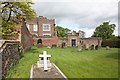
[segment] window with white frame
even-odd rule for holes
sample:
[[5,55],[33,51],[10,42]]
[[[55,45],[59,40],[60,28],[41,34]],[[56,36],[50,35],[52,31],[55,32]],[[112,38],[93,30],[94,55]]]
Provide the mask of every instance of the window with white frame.
[[33,27],[33,31],[38,31],[38,27],[37,24],[34,24]]
[[50,25],[51,24],[43,24],[43,31],[50,31],[51,30]]

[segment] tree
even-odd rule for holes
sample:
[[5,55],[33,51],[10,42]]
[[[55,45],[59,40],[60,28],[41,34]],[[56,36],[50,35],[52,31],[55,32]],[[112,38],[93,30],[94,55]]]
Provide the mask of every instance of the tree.
[[71,30],[67,28],[63,28],[65,29],[65,34],[67,34],[70,30],[71,32]]
[[116,25],[114,24],[110,24],[110,22],[102,22],[104,23],[97,27],[96,28],[93,35],[91,36],[94,37],[102,37],[102,39],[108,39],[114,36],[113,33],[115,29]]
[[14,32],[15,25],[19,23],[19,18],[21,17],[25,17],[23,18],[29,19],[35,17],[36,15],[35,11],[31,8],[31,4],[34,4],[31,2],[0,2],[0,12],[1,16],[0,14],[1,19],[0,20],[2,35],[9,35],[7,36],[12,35],[16,32]]
[[61,38],[65,37],[65,29],[64,28],[60,26],[56,26],[55,29],[57,32],[57,36],[59,37],[63,37]]
[[31,2],[2,2],[0,3],[1,7],[1,13],[2,15],[1,16],[3,20],[7,22],[11,20],[14,20],[16,18],[17,19],[19,15],[25,16],[28,20],[29,19],[35,16],[36,16],[36,15],[35,11],[31,8],[31,4],[34,4]]

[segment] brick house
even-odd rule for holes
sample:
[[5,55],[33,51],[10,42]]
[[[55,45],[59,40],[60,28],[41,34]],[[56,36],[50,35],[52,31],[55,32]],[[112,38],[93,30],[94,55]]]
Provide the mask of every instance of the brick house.
[[46,46],[51,45],[56,45],[58,41],[58,38],[56,34],[55,27],[55,19],[47,19],[46,17],[40,16],[39,17],[29,20],[27,20],[26,24],[27,22],[27,27],[30,32],[33,36],[34,44],[35,46],[37,44],[38,40],[41,40],[42,45]]

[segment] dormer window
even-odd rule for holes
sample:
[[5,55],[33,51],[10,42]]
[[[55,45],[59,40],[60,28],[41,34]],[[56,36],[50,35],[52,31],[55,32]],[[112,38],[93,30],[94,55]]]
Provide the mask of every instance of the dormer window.
[[51,29],[50,24],[43,24],[43,31],[50,31]]

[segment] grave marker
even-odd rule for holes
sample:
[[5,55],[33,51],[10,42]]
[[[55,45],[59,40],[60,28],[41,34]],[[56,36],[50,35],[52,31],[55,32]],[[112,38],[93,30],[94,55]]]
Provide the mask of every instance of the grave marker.
[[51,55],[47,55],[47,51],[43,51],[43,54],[40,54],[39,57],[39,62],[38,60],[36,65],[36,63],[32,65],[30,73],[30,77],[31,79],[36,78],[50,78],[51,79],[60,78],[64,80],[69,80],[67,78],[60,70],[54,63],[50,63],[49,57],[50,59]]
[[45,72],[46,71],[48,70],[48,66],[49,68],[51,64],[49,60],[49,59],[51,56],[52,55],[47,55],[47,51],[43,51],[43,55],[39,55],[39,61],[37,62],[38,66],[39,67],[43,67]]
[[47,63],[47,54],[46,53],[48,52],[44,51],[43,52],[44,58],[43,56],[44,62],[44,70],[48,70]]

